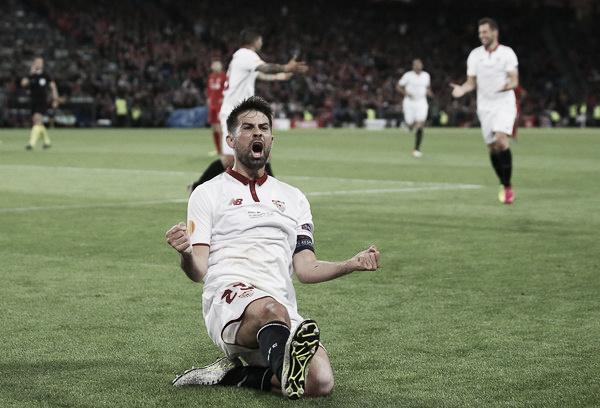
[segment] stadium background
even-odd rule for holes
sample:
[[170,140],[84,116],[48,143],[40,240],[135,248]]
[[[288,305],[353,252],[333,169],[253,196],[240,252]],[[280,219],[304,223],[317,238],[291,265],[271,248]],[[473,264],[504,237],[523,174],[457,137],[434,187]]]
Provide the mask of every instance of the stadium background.
[[[600,263],[598,258],[600,146],[599,128],[521,129],[515,149],[517,201],[509,207],[498,203],[496,181],[478,127],[426,129],[425,156],[417,161],[411,156],[413,137],[400,131],[334,128],[287,131],[276,139],[275,175],[308,194],[316,227],[318,257],[337,261],[375,243],[382,253],[382,268],[375,275],[361,273],[318,285],[296,285],[301,314],[318,320],[335,370],[336,389],[330,398],[300,400],[294,405],[313,408],[414,407],[600,407]],[[53,149],[24,150],[30,128],[0,128],[0,407],[231,407],[260,408],[286,404],[279,396],[225,387],[178,389],[169,384],[184,369],[209,363],[222,356],[207,336],[198,306],[201,288],[186,278],[163,234],[186,216],[187,187],[214,158],[207,154],[213,147],[209,129],[124,128],[106,129],[88,127],[51,129]],[[597,10],[593,1],[572,5],[508,1],[479,4],[475,10],[462,0],[397,2],[335,1],[292,3],[257,0],[246,11],[239,0],[222,1],[217,11],[202,3],[114,1],[4,1],[0,19],[0,88],[5,125],[26,126],[9,115],[26,106],[15,81],[27,72],[33,53],[43,52],[71,108],[94,107],[108,116],[118,88],[130,86],[130,95],[143,105],[148,126],[159,126],[168,109],[202,106],[202,88],[211,52],[229,53],[236,48],[238,27],[249,22],[265,29],[265,59],[285,63],[291,49],[299,48],[312,67],[306,80],[262,86],[257,91],[287,106],[294,96],[301,110],[306,99],[319,110],[328,96],[333,114],[346,98],[349,104],[373,99],[383,114],[399,104],[392,86],[417,52],[432,73],[440,103],[449,104],[447,81],[463,79],[467,51],[478,44],[475,23],[483,14],[496,17],[502,26],[501,39],[515,48],[521,60],[521,78],[530,95],[526,107],[531,113],[561,101],[565,108],[595,94],[598,60]],[[197,79],[194,93],[181,86],[187,74]],[[474,102],[463,98],[453,106],[458,110]],[[282,17],[282,4],[287,4],[288,17]]]
[[[398,125],[401,99],[395,89],[396,82],[415,57],[421,57],[432,76],[432,87],[436,95],[430,114],[431,125],[439,125],[440,112],[446,113],[448,126],[469,126],[474,118],[474,98],[469,96],[457,102],[451,99],[448,82],[465,80],[465,63],[469,50],[478,45],[476,21],[483,16],[495,17],[500,25],[500,41],[514,48],[520,60],[520,79],[528,94],[521,112],[527,126],[575,125],[600,125],[600,78],[599,27],[594,24],[600,13],[598,0],[480,1],[419,0],[389,1],[381,0],[279,1],[260,0],[249,3],[237,0],[223,2],[174,0],[123,1],[47,0],[6,0],[0,19],[0,127],[30,127],[26,93],[18,85],[35,54],[46,57],[46,68],[54,76],[64,102],[52,120],[55,126],[99,126],[114,121],[114,98],[126,98],[130,107],[139,113],[139,118],[128,122],[129,126],[152,127],[165,126],[172,111],[205,106],[205,86],[211,56],[221,56],[226,68],[232,53],[239,47],[237,39],[241,28],[252,24],[263,32],[265,44],[261,53],[266,61],[284,63],[295,52],[312,67],[306,76],[296,76],[288,83],[257,83],[257,93],[275,103],[278,115],[293,119],[303,119],[307,111],[321,126],[361,126],[369,108],[390,125]],[[586,122],[576,122],[576,116],[586,113]]]

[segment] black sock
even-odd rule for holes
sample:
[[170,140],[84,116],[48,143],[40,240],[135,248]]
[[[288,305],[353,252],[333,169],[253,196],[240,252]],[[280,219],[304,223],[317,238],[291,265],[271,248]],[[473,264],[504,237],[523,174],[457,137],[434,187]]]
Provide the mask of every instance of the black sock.
[[511,186],[512,166],[512,155],[510,149],[506,149],[508,150],[502,151],[499,155],[500,159],[501,177],[501,183],[506,187]]
[[265,166],[265,169],[267,173],[269,176],[273,176],[273,173],[271,167],[270,162],[267,162]]
[[243,387],[262,390],[265,391],[270,391],[271,387],[271,380],[273,373],[270,367],[250,366],[246,366],[242,367],[237,367],[228,372],[218,385]]
[[423,130],[422,128],[418,128],[416,132],[415,139],[415,150],[420,150],[420,146],[423,138]]
[[268,363],[273,372],[280,381],[281,379],[285,350],[285,346],[290,334],[290,328],[283,322],[275,321],[266,324],[257,332],[257,338],[262,355]]
[[490,157],[492,165],[497,175],[501,182],[502,182],[502,178],[501,161],[500,154],[496,153],[490,153]]
[[221,159],[217,159],[211,163],[201,176],[199,180],[194,184],[194,188],[203,183],[213,178],[222,173],[226,170],[223,165]]

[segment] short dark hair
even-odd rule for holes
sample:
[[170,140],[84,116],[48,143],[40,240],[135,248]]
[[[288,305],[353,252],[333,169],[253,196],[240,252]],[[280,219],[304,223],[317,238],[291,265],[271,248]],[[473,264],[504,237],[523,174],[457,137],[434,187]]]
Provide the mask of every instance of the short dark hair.
[[253,42],[257,39],[261,37],[261,34],[256,29],[252,28],[244,28],[240,33],[239,40],[241,45],[243,46],[247,46],[252,45]]
[[485,18],[481,18],[478,22],[478,26],[488,24],[491,29],[494,30],[498,30],[498,26],[497,22],[493,19],[488,17],[483,17]]
[[263,113],[268,119],[270,128],[272,129],[272,124],[273,110],[270,104],[263,98],[259,96],[252,96],[246,99],[245,99],[236,105],[227,118],[227,130],[229,134],[233,135],[234,130],[239,124],[239,116],[243,113],[250,111],[257,111]]

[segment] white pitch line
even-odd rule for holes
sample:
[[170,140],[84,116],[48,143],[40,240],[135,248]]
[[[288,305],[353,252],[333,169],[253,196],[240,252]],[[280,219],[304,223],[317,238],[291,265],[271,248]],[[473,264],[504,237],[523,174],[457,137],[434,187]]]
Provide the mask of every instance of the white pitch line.
[[[169,175],[178,176],[191,175],[195,177],[199,176],[200,172],[165,171],[161,170],[120,169],[114,168],[97,168],[54,166],[24,165],[0,164],[0,169],[5,168],[19,170],[32,170],[36,171],[45,170],[45,171],[54,170],[84,173],[84,172],[99,173],[147,174],[152,175]],[[352,178],[317,177],[311,176],[278,176],[277,178],[281,180],[311,181],[316,180],[333,182],[337,184],[345,182],[354,183],[383,184],[409,186],[422,186],[426,185],[433,186],[449,186],[456,188],[456,184],[430,182],[421,182],[394,180],[360,179]],[[459,184],[458,186],[469,186],[460,188],[479,188],[482,186],[472,185],[463,185]]]
[[[56,170],[72,172],[111,173],[162,175],[182,176],[189,175],[198,176],[200,173],[180,171],[156,170],[121,169],[94,167],[79,167],[41,166],[18,164],[0,164],[0,169],[5,168],[19,170],[33,170],[37,171],[42,170]],[[483,186],[464,184],[459,184],[441,183],[422,181],[382,180],[332,177],[294,176],[278,176],[277,178],[283,181],[286,180],[309,181],[315,180],[326,181],[337,183],[358,183],[381,184],[386,184],[406,186],[421,186],[425,185],[436,186],[451,186],[451,188],[472,188],[480,188]]]
[[[345,190],[341,190],[305,193],[306,196],[356,195],[361,195],[395,193],[443,190],[470,189],[476,189],[484,187],[480,185],[458,184],[427,182],[420,182],[393,180],[381,180],[323,177],[301,176],[282,176],[281,180],[313,181],[315,180],[333,182],[337,184],[343,183],[388,185],[392,188]],[[169,175],[178,176],[194,174],[189,172],[129,169],[97,168],[63,167],[27,165],[0,165],[0,168],[8,168],[22,170],[55,170],[73,172],[116,173],[162,175]],[[187,202],[187,198],[170,200],[129,202],[115,203],[44,206],[21,207],[0,209],[0,213],[5,213],[31,211],[62,210],[116,207],[139,205],[157,205]]]
[[[6,213],[32,211],[65,210],[99,208],[119,207],[128,206],[155,205],[178,203],[186,203],[189,199],[182,199],[151,201],[146,201],[113,203],[66,205],[22,207],[0,209],[0,213]],[[445,190],[468,189],[473,189],[482,188],[482,186],[476,185],[459,185],[443,184],[443,185],[423,187],[415,187],[382,189],[360,190],[347,190],[316,192],[311,192],[304,194],[308,196],[354,195],[362,195],[409,192]]]
[[441,190],[471,189],[483,188],[482,186],[474,185],[439,185],[437,186],[423,187],[401,188],[384,189],[362,190],[345,190],[335,191],[319,192],[307,193],[306,196],[318,196],[341,195],[347,195],[358,194],[362,195],[387,193],[404,192],[432,191]]
[[85,209],[94,208],[120,207],[127,206],[150,205],[158,205],[174,203],[187,203],[188,199],[176,199],[174,200],[149,201],[131,202],[113,203],[66,205],[46,206],[23,207],[0,209],[0,213],[2,213],[32,211],[59,210]]
[[117,173],[134,174],[165,175],[184,175],[195,174],[195,173],[176,171],[147,170],[131,169],[103,168],[90,168],[55,166],[20,165],[0,165],[0,168],[6,168],[20,170],[34,170],[36,171],[43,170],[47,171],[54,170],[69,172],[76,172],[80,173],[84,172],[97,173]]

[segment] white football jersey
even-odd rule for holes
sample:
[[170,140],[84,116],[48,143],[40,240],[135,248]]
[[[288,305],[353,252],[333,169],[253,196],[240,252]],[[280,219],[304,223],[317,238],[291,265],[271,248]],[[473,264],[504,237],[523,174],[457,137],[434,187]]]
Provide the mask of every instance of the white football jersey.
[[254,95],[255,91],[255,82],[259,72],[255,69],[265,63],[254,50],[246,48],[240,48],[234,53],[228,68],[226,81],[223,94],[223,101],[220,113],[227,115],[232,111],[236,104],[249,97]]
[[516,104],[515,96],[513,91],[498,92],[509,80],[508,73],[514,71],[518,70],[518,59],[512,48],[500,44],[494,50],[488,51],[483,45],[472,50],[467,60],[467,76],[476,76],[477,92],[477,110],[492,110],[502,106],[512,105]]
[[398,83],[399,85],[404,87],[407,93],[411,94],[411,97],[405,97],[403,103],[405,105],[427,105],[427,88],[430,87],[430,74],[422,70],[419,74],[412,70],[403,74]]
[[188,227],[192,245],[210,245],[208,271],[204,279],[203,300],[204,314],[207,314],[214,296],[220,296],[223,285],[234,282],[244,282],[268,293],[282,304],[297,308],[294,288],[292,281],[293,267],[292,260],[298,236],[313,238],[313,223],[309,202],[300,190],[265,174],[263,178],[253,181],[229,169],[226,172],[197,187],[192,194],[188,203]]

